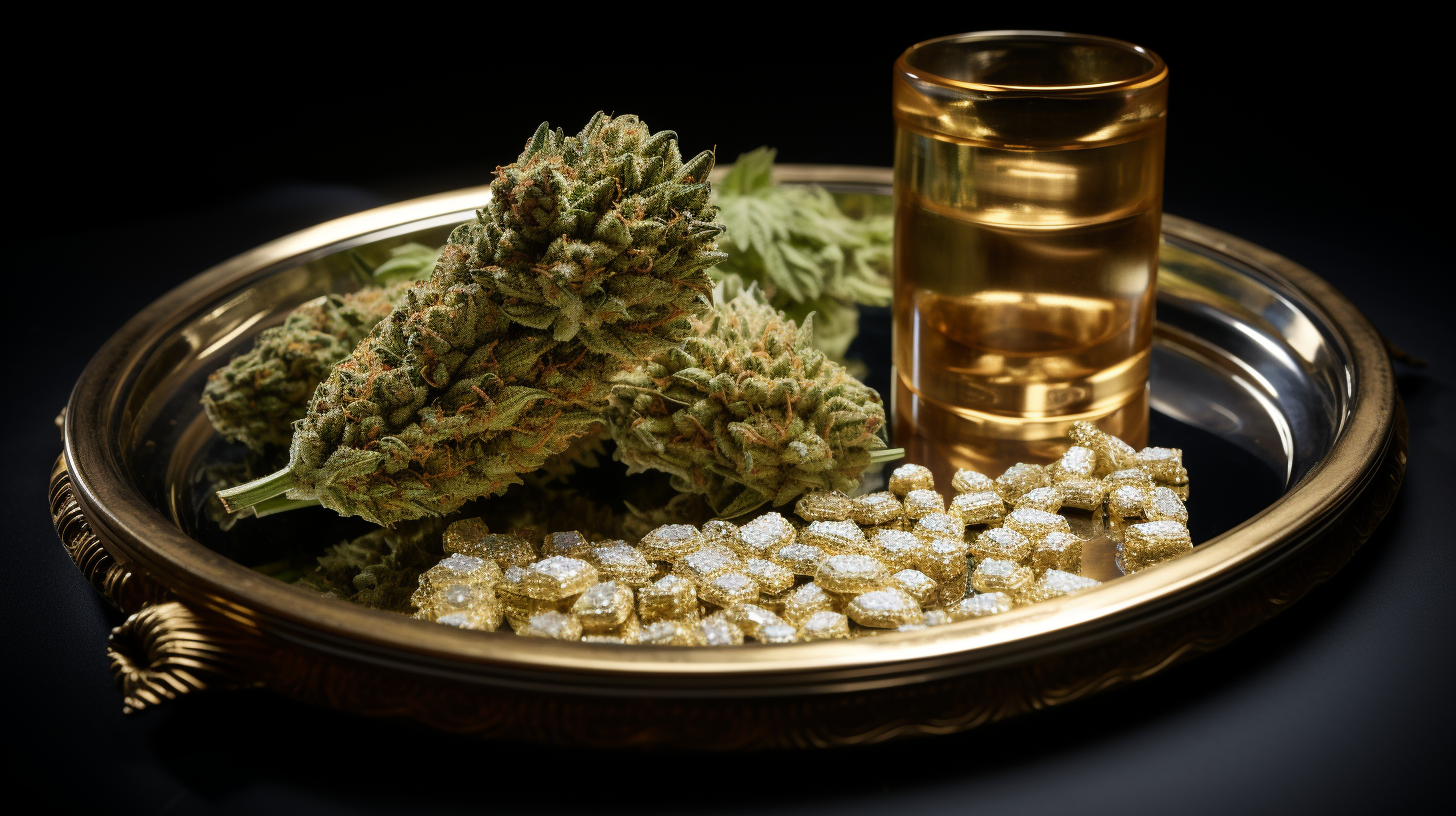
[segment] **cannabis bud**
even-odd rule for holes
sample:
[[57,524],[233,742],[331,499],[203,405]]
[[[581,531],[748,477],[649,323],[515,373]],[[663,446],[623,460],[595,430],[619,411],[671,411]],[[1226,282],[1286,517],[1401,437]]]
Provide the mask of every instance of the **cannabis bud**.
[[576,137],[542,124],[515,163],[497,170],[488,207],[453,232],[429,280],[408,290],[392,312],[320,384],[293,435],[287,469],[218,494],[232,511],[284,494],[383,524],[450,512],[472,498],[500,493],[601,420],[614,374],[673,347],[692,331],[691,319],[708,311],[711,286],[706,270],[721,260],[706,178],[714,163],[711,151],[683,163],[672,131],[653,134],[634,116],[611,117],[598,113]]
[[812,345],[812,316],[800,327],[768,304],[754,286],[695,323],[696,335],[638,369],[618,376],[606,420],[618,445],[617,454],[633,472],[651,468],[672,473],[677,490],[705,494],[712,508],[726,518],[740,515],[766,503],[781,506],[810,490],[854,490],[862,473],[886,446],[879,434],[886,420],[879,394],[856,380]]
[[285,447],[290,443],[292,423],[305,415],[309,397],[335,364],[345,358],[379,321],[391,312],[395,301],[417,280],[429,275],[438,251],[413,242],[391,250],[391,257],[372,272],[372,280],[386,285],[369,285],[357,292],[323,296],[299,306],[288,315],[282,325],[259,333],[252,348],[210,375],[200,400],[211,424],[222,437],[261,454],[268,446]]
[[261,453],[267,447],[289,445],[292,422],[303,417],[309,397],[335,363],[344,358],[392,308],[394,300],[408,287],[407,283],[383,287],[373,286],[345,295],[329,295],[307,302],[290,313],[283,324],[260,333],[253,347],[210,375],[201,400],[210,423],[222,437]]

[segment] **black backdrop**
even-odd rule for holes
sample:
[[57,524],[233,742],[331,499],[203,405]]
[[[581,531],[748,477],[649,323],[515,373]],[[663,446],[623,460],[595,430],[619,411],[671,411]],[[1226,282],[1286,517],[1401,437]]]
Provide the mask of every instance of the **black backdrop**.
[[[818,812],[921,809],[1115,812],[1354,811],[1432,792],[1449,750],[1452,538],[1439,513],[1453,486],[1451,331],[1431,287],[1451,271],[1437,245],[1450,212],[1429,199],[1452,182],[1435,131],[1444,101],[1430,92],[1434,20],[1400,18],[1401,9],[1307,13],[1299,23],[1273,18],[1271,7],[1045,6],[1014,12],[959,6],[820,7],[814,14],[727,7],[700,18],[658,3],[587,16],[542,3],[540,17],[504,19],[497,10],[403,6],[327,26],[233,9],[165,18],[57,19],[13,34],[33,55],[9,77],[11,123],[12,284],[41,297],[13,309],[4,534],[10,568],[3,577],[6,729],[22,756],[10,795],[120,805],[119,812],[453,812],[491,809]],[[1082,31],[1124,38],[1158,51],[1172,67],[1166,210],[1243,236],[1310,266],[1349,294],[1394,341],[1433,363],[1399,373],[1413,428],[1410,480],[1391,518],[1344,572],[1283,615],[1223,651],[1100,698],[955,737],[828,754],[733,757],[567,751],[487,744],[314,710],[259,692],[207,695],[138,717],[122,717],[102,659],[106,629],[117,622],[66,562],[44,513],[44,477],[59,447],[48,425],[90,353],[135,310],[187,277],[252,245],[337,215],[412,196],[486,182],[543,118],[572,131],[597,109],[639,114],[654,127],[678,130],[686,153],[716,145],[724,162],[762,143],[778,147],[782,161],[885,165],[891,161],[890,62],[910,42],[957,31],[1017,27]]]

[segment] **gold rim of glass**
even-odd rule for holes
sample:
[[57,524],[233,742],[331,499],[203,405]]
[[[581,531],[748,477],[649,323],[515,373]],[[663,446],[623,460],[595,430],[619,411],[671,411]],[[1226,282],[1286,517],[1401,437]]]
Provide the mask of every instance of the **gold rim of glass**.
[[[1037,95],[1047,94],[1072,95],[1144,88],[1157,84],[1167,78],[1168,69],[1162,58],[1152,51],[1128,42],[1103,36],[1050,31],[1024,30],[997,30],[950,35],[920,42],[907,49],[896,61],[895,70],[922,82],[947,88],[991,94],[1018,95],[1024,94]],[[1076,44],[1093,45],[1116,49],[1146,60],[1148,67],[1137,74],[1095,82],[1040,84],[1019,84],[972,81],[944,76],[915,63],[929,50],[949,43],[992,43],[1047,42],[1071,45]]]

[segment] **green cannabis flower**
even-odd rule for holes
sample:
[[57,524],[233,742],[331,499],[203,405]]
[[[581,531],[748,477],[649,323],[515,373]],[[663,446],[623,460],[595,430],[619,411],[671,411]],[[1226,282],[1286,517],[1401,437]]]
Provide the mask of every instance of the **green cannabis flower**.
[[765,147],[741,155],[714,189],[721,220],[728,230],[719,247],[730,256],[711,273],[720,281],[735,276],[744,287],[756,283],[770,298],[770,303],[800,323],[815,312],[815,345],[836,360],[841,360],[858,330],[858,305],[885,306],[891,301],[889,274],[892,249],[892,220],[887,214],[855,219],[842,211],[831,193],[815,185],[790,184],[776,185],[772,181],[773,150]]
[[810,490],[854,490],[861,475],[885,444],[880,435],[886,419],[879,394],[856,380],[812,344],[812,316],[800,327],[769,305],[755,286],[750,289],[716,308],[712,315],[694,324],[698,334],[639,369],[619,376],[606,419],[618,446],[616,455],[629,465],[629,473],[651,468],[672,473],[677,490],[705,494],[710,505],[725,518],[740,515],[766,503],[781,506]]
[[391,249],[391,258],[374,271],[374,280],[382,285],[370,285],[354,293],[323,296],[299,306],[285,318],[283,325],[260,332],[253,347],[210,375],[200,399],[210,423],[223,438],[261,454],[270,446],[282,448],[290,444],[292,423],[305,415],[309,398],[334,365],[345,358],[393,308],[394,303],[413,282],[430,274],[438,251],[414,243]]
[[709,198],[710,150],[683,163],[672,131],[653,133],[634,116],[611,117],[598,113],[576,137],[542,124],[515,163],[498,169],[487,208],[453,232],[430,279],[408,290],[396,307],[317,388],[304,419],[295,425],[287,469],[219,494],[232,511],[284,494],[383,524],[452,512],[470,498],[501,493],[602,420],[614,374],[673,348],[692,331],[691,319],[708,311],[711,283],[706,270],[723,259],[714,239],[723,231]]
[[435,519],[403,524],[395,529],[380,529],[330,547],[317,560],[317,567],[307,572],[295,583],[319,593],[373,608],[406,613],[415,611],[409,598],[417,587],[420,574],[436,564],[444,556],[440,537],[446,525]]

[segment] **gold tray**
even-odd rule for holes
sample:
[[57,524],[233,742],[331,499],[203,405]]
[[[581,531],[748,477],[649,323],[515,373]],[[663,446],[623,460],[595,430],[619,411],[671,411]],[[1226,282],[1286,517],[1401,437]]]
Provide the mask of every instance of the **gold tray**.
[[[1310,271],[1246,241],[1166,215],[1152,397],[1154,411],[1233,445],[1276,475],[1278,498],[1184,556],[1081,594],[958,624],[847,641],[718,649],[613,646],[465,632],[321,597],[261,575],[205,546],[188,533],[194,459],[211,433],[196,401],[204,377],[256,334],[310,297],[355,286],[343,250],[376,251],[408,240],[439,241],[487,198],[483,186],[424,198],[344,217],[268,243],[202,273],[145,308],[104,345],[82,373],[64,414],[64,450],[51,479],[52,514],[62,541],[87,580],[130,617],[113,632],[110,661],[128,709],[141,709],[193,690],[257,685],[316,704],[368,715],[409,717],[440,728],[498,737],[582,745],[667,744],[698,748],[849,744],[960,730],[1125,684],[1228,642],[1298,599],[1344,564],[1390,508],[1405,469],[1405,427],[1383,341],[1352,304]],[[875,207],[887,201],[891,173],[887,169],[799,165],[780,168],[780,181],[823,183],[847,201]],[[1201,464],[1194,462],[1193,516],[1216,510],[1199,502]]]

